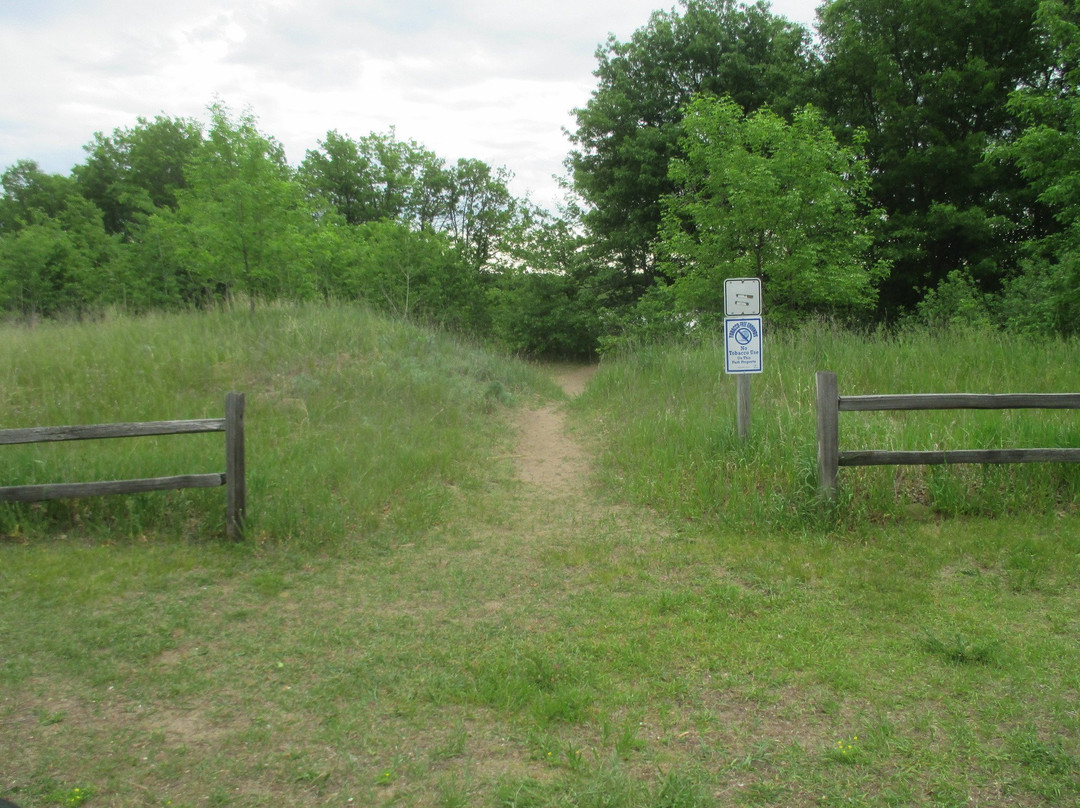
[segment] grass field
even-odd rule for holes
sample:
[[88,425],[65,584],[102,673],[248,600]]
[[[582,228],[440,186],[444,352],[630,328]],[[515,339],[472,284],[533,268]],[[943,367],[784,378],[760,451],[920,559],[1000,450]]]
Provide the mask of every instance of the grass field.
[[[812,371],[832,368],[851,392],[1028,392],[1076,390],[1080,353],[1076,342],[1039,345],[1040,367],[1006,338],[970,335],[858,338],[820,327],[767,342],[768,373],[755,379],[755,428],[749,447],[733,440],[733,386],[718,373],[718,348],[709,342],[606,360],[585,394],[567,405],[570,435],[596,456],[595,475],[569,494],[538,490],[515,477],[514,428],[539,402],[562,399],[545,371],[346,307],[307,307],[4,329],[0,344],[0,426],[216,416],[228,388],[248,393],[250,523],[246,542],[229,545],[222,534],[223,494],[218,490],[0,508],[0,794],[25,806],[407,805],[426,806],[1051,806],[1080,802],[1080,486],[1072,468],[842,470],[838,502],[821,502],[813,483]],[[4,484],[218,469],[220,435],[49,450],[4,447]],[[1080,446],[1075,415],[976,421],[844,414],[840,439],[922,449],[927,442]]]

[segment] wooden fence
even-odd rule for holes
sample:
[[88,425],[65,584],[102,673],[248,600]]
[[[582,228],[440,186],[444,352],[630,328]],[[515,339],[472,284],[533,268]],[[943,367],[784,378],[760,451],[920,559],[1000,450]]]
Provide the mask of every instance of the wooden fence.
[[820,488],[830,496],[836,492],[838,466],[900,465],[933,465],[963,463],[995,464],[1041,462],[1080,462],[1080,448],[1051,448],[967,450],[894,451],[873,450],[839,451],[838,412],[845,411],[971,409],[1080,409],[1080,394],[920,394],[839,396],[836,373],[820,370],[816,375],[817,419],[817,451]]
[[22,444],[77,440],[218,432],[225,432],[225,472],[98,482],[49,484],[0,487],[0,501],[23,502],[192,488],[226,487],[226,527],[229,538],[238,538],[242,533],[246,509],[244,429],[244,396],[240,393],[228,393],[225,399],[225,418],[190,420],[27,428],[0,430],[0,445]]

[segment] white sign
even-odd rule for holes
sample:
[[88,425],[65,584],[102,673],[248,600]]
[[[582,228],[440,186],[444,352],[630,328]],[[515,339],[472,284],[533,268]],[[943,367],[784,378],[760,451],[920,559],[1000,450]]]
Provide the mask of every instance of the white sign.
[[756,373],[763,373],[762,352],[762,317],[729,317],[724,319],[725,347],[725,372],[729,374]]
[[761,283],[759,278],[734,278],[725,280],[725,315],[729,317],[744,317],[761,315]]

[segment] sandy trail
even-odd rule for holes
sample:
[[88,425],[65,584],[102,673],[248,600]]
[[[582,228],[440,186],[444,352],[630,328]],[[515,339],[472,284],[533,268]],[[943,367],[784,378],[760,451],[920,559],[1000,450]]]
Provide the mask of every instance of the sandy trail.
[[[565,412],[560,404],[549,404],[521,413],[519,420],[519,436],[515,456],[517,460],[516,472],[519,479],[535,487],[545,494],[558,498],[571,496],[582,491],[589,468],[588,454],[580,442],[568,433]],[[580,395],[596,370],[596,365],[558,368],[554,374],[555,379],[570,397]]]

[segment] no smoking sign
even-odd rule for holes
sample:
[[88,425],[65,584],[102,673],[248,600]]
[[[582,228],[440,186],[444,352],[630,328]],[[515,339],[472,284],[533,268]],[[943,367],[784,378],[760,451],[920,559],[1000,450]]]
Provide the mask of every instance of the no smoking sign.
[[752,373],[763,373],[762,352],[762,317],[729,317],[724,319],[725,347],[725,372],[729,374]]

